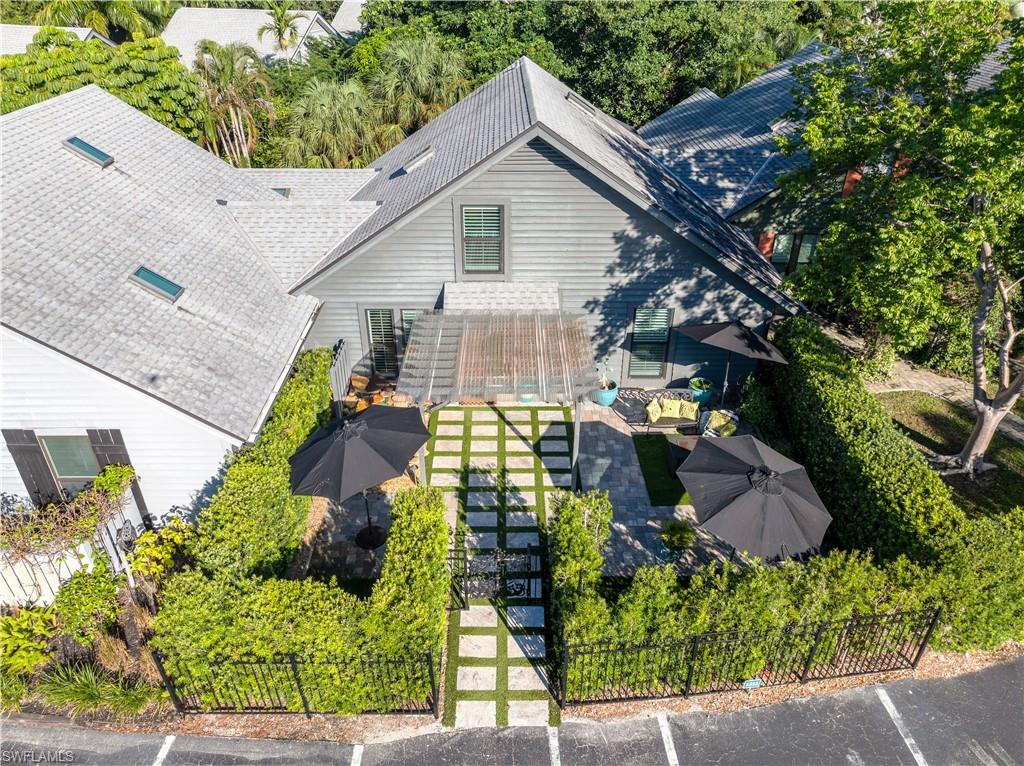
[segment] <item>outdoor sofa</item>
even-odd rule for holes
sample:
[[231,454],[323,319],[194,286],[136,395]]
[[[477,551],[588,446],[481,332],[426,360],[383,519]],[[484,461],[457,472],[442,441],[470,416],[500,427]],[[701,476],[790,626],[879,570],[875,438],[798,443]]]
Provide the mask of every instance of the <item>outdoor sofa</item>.
[[701,414],[699,405],[692,401],[689,389],[621,389],[614,407],[615,411],[633,428],[643,429],[647,432],[665,430],[696,434],[700,426]]

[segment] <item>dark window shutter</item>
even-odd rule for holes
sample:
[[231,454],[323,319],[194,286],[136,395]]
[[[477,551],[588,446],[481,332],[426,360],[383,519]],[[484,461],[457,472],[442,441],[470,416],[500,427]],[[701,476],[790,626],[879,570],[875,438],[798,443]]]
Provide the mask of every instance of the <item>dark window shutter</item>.
[[[101,468],[110,465],[132,465],[126,446],[120,431],[116,429],[104,430],[88,429],[87,434],[98,462]],[[138,508],[147,527],[152,528],[152,520],[150,516],[139,484],[137,480],[132,482],[132,491]]]
[[25,486],[33,503],[40,507],[63,500],[63,495],[53,476],[34,432],[30,430],[3,429],[2,434]]

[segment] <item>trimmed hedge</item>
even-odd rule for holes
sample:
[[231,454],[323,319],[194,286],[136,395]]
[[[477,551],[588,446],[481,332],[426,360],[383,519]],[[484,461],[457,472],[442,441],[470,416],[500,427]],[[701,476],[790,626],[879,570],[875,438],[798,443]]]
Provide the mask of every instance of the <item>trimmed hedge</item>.
[[288,459],[316,427],[330,418],[331,394],[329,376],[331,353],[326,347],[306,352],[297,359],[293,372],[284,385],[256,442],[236,455],[226,470],[220,488],[199,516],[198,535],[192,544],[192,553],[198,565],[209,573],[229,573],[238,577],[280,575],[289,565],[298,549],[310,507],[310,498],[291,495]]
[[[430,649],[439,650],[445,633],[450,580],[447,562],[447,528],[442,495],[438,489],[417,487],[397,493],[392,508],[392,525],[382,572],[368,600],[362,600],[338,587],[334,581],[237,578],[229,571],[210,576],[198,569],[188,569],[169,578],[163,590],[161,609],[155,620],[152,645],[170,658],[172,667],[183,666],[193,678],[210,678],[214,689],[245,692],[257,700],[263,692],[251,686],[256,680],[213,663],[250,657],[269,660],[278,654],[294,653],[305,661],[301,668],[304,683],[317,690],[319,704],[343,714],[385,709],[404,700],[424,700],[430,690],[426,678],[409,678],[396,673],[384,689],[372,671],[379,665],[364,667],[360,659],[369,656],[416,661]],[[301,709],[300,699],[288,697],[290,707]]]
[[886,411],[864,386],[852,360],[814,324],[805,318],[792,318],[782,324],[773,340],[790,362],[771,370],[775,399],[798,460],[804,464],[811,479],[834,519],[828,534],[842,548],[873,551],[883,561],[904,554],[919,562],[937,561],[942,540],[961,534],[967,517],[955,504],[948,488],[911,442],[895,427]]

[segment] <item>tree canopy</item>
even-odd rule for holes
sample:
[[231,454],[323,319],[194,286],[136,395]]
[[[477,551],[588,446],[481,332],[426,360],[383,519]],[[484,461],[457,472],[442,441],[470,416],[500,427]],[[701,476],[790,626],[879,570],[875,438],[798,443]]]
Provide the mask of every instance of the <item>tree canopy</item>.
[[[936,327],[953,321],[965,325],[970,348],[967,365],[974,377],[979,428],[992,426],[1014,404],[1024,379],[1011,362],[1023,316],[1019,288],[1024,272],[1024,40],[1021,21],[1008,22],[999,2],[945,3],[933,1],[883,3],[873,10],[872,23],[863,27],[849,53],[841,53],[799,75],[806,88],[798,97],[796,115],[804,128],[785,150],[807,152],[811,164],[787,182],[789,193],[830,203],[837,196],[840,180],[851,168],[861,175],[856,192],[828,207],[832,218],[815,260],[795,278],[794,287],[802,298],[854,319],[870,335],[887,339],[898,352],[908,352],[928,341]],[[998,53],[1006,67],[989,85],[973,79],[984,59]],[[981,455],[965,451],[963,462],[973,468]],[[987,393],[991,371],[996,371],[996,395]]]
[[0,57],[0,111],[5,113],[92,84],[98,85],[159,122],[192,140],[199,140],[204,114],[203,99],[198,79],[179,62],[177,51],[156,38],[127,42],[113,48],[97,40],[83,42],[69,33],[52,28],[42,28],[24,54]]

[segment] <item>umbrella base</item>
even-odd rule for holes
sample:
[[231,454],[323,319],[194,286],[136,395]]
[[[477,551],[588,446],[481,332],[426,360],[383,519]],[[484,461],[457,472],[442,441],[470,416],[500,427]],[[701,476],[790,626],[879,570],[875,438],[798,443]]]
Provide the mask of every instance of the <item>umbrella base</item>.
[[389,533],[382,527],[374,525],[368,525],[358,532],[355,538],[356,545],[365,550],[372,550],[380,547],[385,543]]

